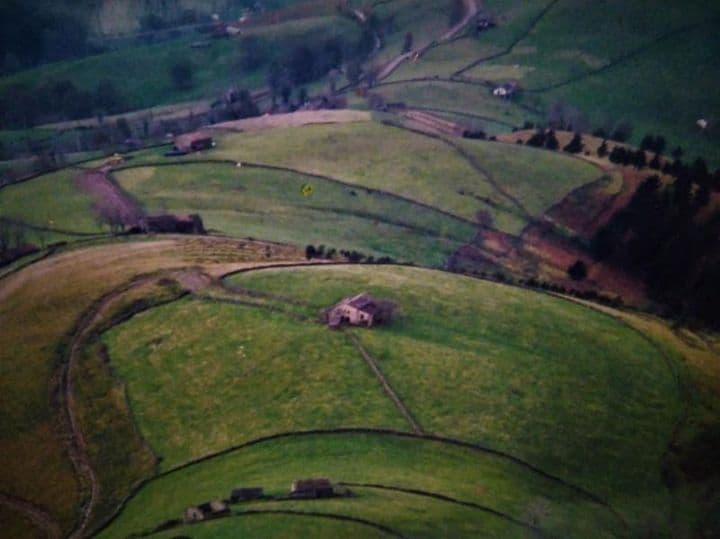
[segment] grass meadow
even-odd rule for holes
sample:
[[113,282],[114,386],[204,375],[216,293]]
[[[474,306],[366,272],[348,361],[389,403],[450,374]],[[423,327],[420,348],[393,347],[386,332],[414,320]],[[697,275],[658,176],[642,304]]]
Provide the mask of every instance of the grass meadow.
[[[333,126],[317,126],[228,135],[221,139],[217,149],[209,154],[214,157],[291,167],[307,173],[326,175],[363,187],[388,191],[434,207],[468,220],[475,219],[477,212],[483,210],[496,215],[498,228],[506,232],[519,233],[526,223],[507,209],[508,201],[488,180],[488,175],[534,210],[533,215],[539,216],[557,200],[573,189],[596,178],[600,172],[590,165],[558,154],[539,153],[531,149],[480,141],[463,141],[461,145],[476,157],[482,171],[477,170],[456,150],[442,141],[394,127],[375,123],[356,123]],[[377,140],[383,140],[383,153],[377,153]]]
[[269,292],[292,291],[294,298],[316,305],[328,305],[342,297],[365,290],[398,302],[401,311],[390,327],[356,332],[423,427],[430,431],[488,444],[529,460],[542,468],[581,485],[613,501],[635,518],[656,503],[669,503],[659,475],[662,458],[682,408],[675,378],[657,349],[633,331],[609,317],[551,297],[509,287],[416,269],[343,267],[286,272],[259,272],[232,278],[236,284]]
[[[87,234],[100,234],[108,232],[108,228],[98,224],[93,211],[93,201],[90,195],[85,194],[75,186],[75,178],[79,172],[70,169],[66,169],[39,177],[27,182],[8,186],[0,190],[0,217],[5,217],[38,227]],[[27,241],[39,244],[71,239],[74,235],[57,232],[25,229],[24,233]]]
[[[320,323],[299,322],[282,314],[254,307],[195,301],[182,301],[139,315],[104,336],[115,370],[128,386],[128,395],[140,430],[162,460],[161,469],[168,469],[195,458],[259,437],[290,430],[347,426],[405,427],[404,420],[389,401],[352,344],[341,333],[329,334]],[[182,330],[193,327],[192,332]]]

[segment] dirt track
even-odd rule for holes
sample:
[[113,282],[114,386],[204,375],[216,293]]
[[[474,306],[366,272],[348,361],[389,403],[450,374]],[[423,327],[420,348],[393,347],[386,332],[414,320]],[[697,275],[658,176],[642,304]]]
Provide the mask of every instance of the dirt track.
[[419,58],[432,47],[450,40],[457,36],[470,22],[478,13],[478,6],[476,0],[464,0],[465,8],[465,14],[461,20],[438,38],[415,49],[406,53],[399,55],[383,66],[378,73],[376,78],[378,82],[383,80],[390,76],[401,64],[411,58]]
[[121,189],[109,176],[110,167],[101,167],[99,168],[84,172],[76,178],[76,183],[79,188],[93,196],[95,200],[95,210],[103,223],[115,226],[131,227],[137,225],[145,213],[140,204]]

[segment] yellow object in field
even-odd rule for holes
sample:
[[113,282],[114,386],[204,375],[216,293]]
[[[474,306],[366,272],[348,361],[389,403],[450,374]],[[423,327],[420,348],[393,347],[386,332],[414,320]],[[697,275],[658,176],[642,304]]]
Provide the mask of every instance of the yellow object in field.
[[313,194],[314,190],[313,186],[307,183],[302,185],[301,191],[304,196],[307,197],[311,196]]

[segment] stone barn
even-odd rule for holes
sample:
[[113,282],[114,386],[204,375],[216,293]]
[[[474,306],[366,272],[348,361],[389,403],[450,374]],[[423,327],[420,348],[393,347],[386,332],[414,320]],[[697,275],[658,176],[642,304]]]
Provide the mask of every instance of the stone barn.
[[201,217],[197,214],[183,215],[166,214],[164,215],[150,216],[144,217],[140,227],[145,233],[164,233],[187,234],[207,234]]
[[344,324],[355,325],[364,325],[371,328],[374,324],[389,322],[395,309],[395,304],[389,301],[374,298],[366,293],[362,293],[355,296],[344,299],[329,309],[325,314],[326,321],[330,327],[335,328],[339,327]]
[[297,480],[292,483],[290,492],[290,496],[294,498],[326,498],[335,496],[335,488],[329,479],[321,478],[317,478],[313,479],[307,479]]
[[215,146],[213,138],[208,134],[200,131],[181,135],[176,137],[174,141],[174,148],[177,152],[190,153],[209,149]]

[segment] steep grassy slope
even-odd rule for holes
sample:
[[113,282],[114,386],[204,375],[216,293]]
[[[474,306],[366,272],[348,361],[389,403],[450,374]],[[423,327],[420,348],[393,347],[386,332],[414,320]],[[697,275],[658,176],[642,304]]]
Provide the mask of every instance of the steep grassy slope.
[[[238,169],[232,164],[208,164],[136,168],[119,171],[115,175],[121,185],[141,202],[149,212],[169,211],[182,213],[195,212],[200,213],[207,229],[234,236],[253,237],[296,244],[303,247],[309,244],[359,251],[376,257],[385,256],[426,265],[440,266],[455,249],[472,237],[474,231],[471,225],[437,211],[378,193],[296,173],[247,167]],[[304,196],[301,188],[306,185],[312,186],[312,195]]]
[[[562,155],[546,153],[540,154],[529,149],[494,145],[489,142],[477,141],[461,143],[477,160],[473,163],[446,142],[393,127],[374,123],[358,123],[333,126],[316,126],[229,135],[221,139],[212,156],[252,162],[287,166],[309,173],[331,176],[353,184],[373,189],[381,189],[426,204],[470,221],[474,220],[478,211],[485,210],[496,217],[496,226],[505,232],[518,233],[527,222],[527,215],[518,215],[513,203],[502,191],[505,187],[514,192],[534,210],[530,216],[539,216],[551,203],[552,196],[561,196],[575,188],[596,178],[599,172],[590,165],[570,160]],[[377,152],[377,140],[382,140],[382,153]]]
[[[720,16],[716,3],[705,0],[678,2],[673,0],[633,2],[612,1],[590,3],[534,0],[528,2],[484,1],[485,9],[496,17],[498,27],[430,50],[418,61],[403,64],[388,80],[392,85],[379,87],[379,91],[394,101],[404,101],[413,105],[467,112],[516,125],[525,120],[543,119],[552,105],[559,102],[579,108],[593,127],[628,121],[635,127],[633,141],[638,142],[648,132],[663,134],[674,145],[680,145],[717,163],[720,158],[717,130],[708,136],[699,132],[695,125],[697,118],[714,117],[720,108],[714,89],[718,81],[717,39]],[[518,80],[525,93],[515,102],[501,107],[489,97],[489,87],[510,80]],[[446,79],[458,74],[465,82],[432,81],[436,77]],[[398,83],[413,78],[428,78],[426,82]],[[494,132],[493,123],[488,123],[489,132]],[[475,85],[467,87],[470,79]]]

